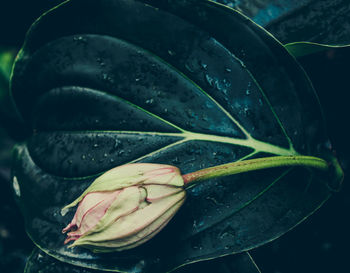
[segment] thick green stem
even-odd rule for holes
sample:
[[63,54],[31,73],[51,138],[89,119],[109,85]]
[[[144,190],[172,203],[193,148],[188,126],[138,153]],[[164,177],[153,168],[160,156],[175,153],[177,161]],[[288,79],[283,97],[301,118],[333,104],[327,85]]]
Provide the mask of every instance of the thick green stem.
[[320,158],[309,156],[274,156],[272,157],[267,157],[247,160],[220,165],[196,171],[197,172],[190,173],[183,175],[184,182],[186,187],[193,185],[196,182],[213,178],[227,176],[235,174],[270,168],[280,167],[299,166],[315,168],[323,170],[328,170],[329,165],[326,161]]

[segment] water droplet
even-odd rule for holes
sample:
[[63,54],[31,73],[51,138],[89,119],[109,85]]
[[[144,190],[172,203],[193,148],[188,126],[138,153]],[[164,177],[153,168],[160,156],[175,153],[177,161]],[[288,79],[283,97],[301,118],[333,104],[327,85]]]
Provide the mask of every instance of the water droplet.
[[250,95],[251,93],[251,89],[250,91],[251,86],[251,82],[248,82],[247,90],[246,91],[246,95]]
[[74,162],[71,160],[72,159],[68,160],[68,164],[72,164]]
[[204,63],[201,62],[200,64],[203,69],[207,70],[208,65]]
[[103,156],[105,157],[108,157],[108,154],[106,153],[105,152]]
[[100,145],[96,143],[93,145],[94,148],[98,148],[99,146]]
[[246,106],[243,108],[244,114],[244,115],[248,116],[250,113],[250,108],[249,110],[248,106]]
[[199,221],[197,225],[197,228],[202,228],[200,227],[204,226],[204,221]]
[[259,99],[259,105],[262,106],[263,105],[263,101],[260,97]]
[[229,73],[232,71],[230,68],[226,68],[225,71]]
[[81,157],[81,159],[85,160],[86,159],[86,155],[84,153]]
[[214,79],[210,76],[207,74],[205,76],[206,80],[210,86],[215,87],[216,81],[215,83],[215,79]]
[[118,147],[121,142],[122,141],[120,141],[117,139],[115,139],[114,142],[114,148],[113,146],[114,149]]
[[145,101],[145,103],[149,105],[152,105],[154,103],[154,99],[152,98]]
[[175,56],[176,54],[174,51],[170,50],[168,50],[168,54],[171,56]]
[[140,81],[140,78],[135,78],[136,83],[137,82]]
[[110,162],[113,163],[114,161],[113,157],[112,159],[111,157]]
[[74,38],[73,36],[73,40],[76,42],[81,43],[86,43],[87,41],[85,40],[87,39],[82,36],[75,36]]
[[97,58],[97,63],[98,61],[99,65],[103,67],[104,65],[105,67],[105,64],[101,58]]
[[223,81],[222,81],[224,86],[226,87],[230,87],[231,85],[230,81],[226,80],[228,79],[223,79]]
[[107,73],[102,73],[102,78],[103,80],[108,82],[112,84],[113,83],[114,83],[113,77],[112,79],[110,76],[109,77]]
[[20,187],[16,176],[13,177],[13,182],[12,184],[14,191],[16,195],[16,196],[20,197],[21,196]]

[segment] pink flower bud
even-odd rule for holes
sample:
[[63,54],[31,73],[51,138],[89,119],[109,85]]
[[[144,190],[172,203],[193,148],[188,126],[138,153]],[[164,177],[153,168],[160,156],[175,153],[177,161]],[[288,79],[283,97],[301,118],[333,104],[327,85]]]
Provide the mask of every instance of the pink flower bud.
[[68,232],[65,244],[69,242],[74,241],[69,247],[80,246],[90,249],[95,252],[103,252],[120,251],[133,248],[149,240],[155,235],[167,224],[184,202],[186,196],[183,179],[178,168],[168,165],[140,163],[120,166],[110,170],[99,177],[73,202],[62,209],[62,215],[71,207],[79,204],[72,221],[63,229],[63,233]]

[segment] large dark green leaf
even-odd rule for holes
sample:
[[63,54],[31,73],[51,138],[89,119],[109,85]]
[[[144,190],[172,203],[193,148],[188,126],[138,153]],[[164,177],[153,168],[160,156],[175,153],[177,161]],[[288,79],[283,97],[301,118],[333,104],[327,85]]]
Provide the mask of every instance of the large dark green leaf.
[[296,58],[303,63],[303,59],[301,58],[318,53],[326,53],[328,54],[330,59],[332,58],[332,54],[334,55],[336,50],[337,51],[349,51],[350,46],[348,45],[342,46],[321,44],[309,42],[293,42],[295,43],[291,43],[284,45],[288,52]]
[[301,154],[319,156],[333,162],[329,141],[324,133],[323,122],[317,99],[307,78],[292,56],[270,35],[251,21],[233,10],[209,1],[189,1],[73,0],[66,2],[42,17],[33,26],[17,59],[12,80],[12,92],[20,112],[33,132],[27,141],[17,146],[14,163],[13,179],[17,189],[18,200],[24,214],[28,233],[40,249],[62,261],[86,267],[131,272],[163,272],[185,264],[249,250],[277,238],[300,222],[323,204],[331,195],[330,186],[336,188],[331,175],[301,168],[267,170],[207,181],[189,190],[187,202],[166,228],[151,241],[140,247],[119,253],[95,254],[81,248],[67,249],[61,229],[72,219],[73,211],[62,218],[60,208],[73,200],[101,173],[115,166],[132,162],[156,162],[176,165],[185,173],[223,163],[270,155],[290,155]]

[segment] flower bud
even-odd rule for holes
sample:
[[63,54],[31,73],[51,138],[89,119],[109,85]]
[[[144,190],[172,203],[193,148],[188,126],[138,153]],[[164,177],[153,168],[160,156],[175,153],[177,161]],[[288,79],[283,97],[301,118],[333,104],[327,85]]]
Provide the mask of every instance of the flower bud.
[[167,224],[184,202],[186,196],[183,179],[178,168],[168,165],[142,163],[123,165],[110,170],[99,177],[85,190],[83,194],[70,204],[63,208],[61,213],[64,215],[69,208],[79,204],[72,221],[63,229],[63,233],[69,231],[65,243],[75,241],[68,247],[80,246],[90,249],[95,252],[103,252],[120,251],[133,248],[149,240],[155,235]]

